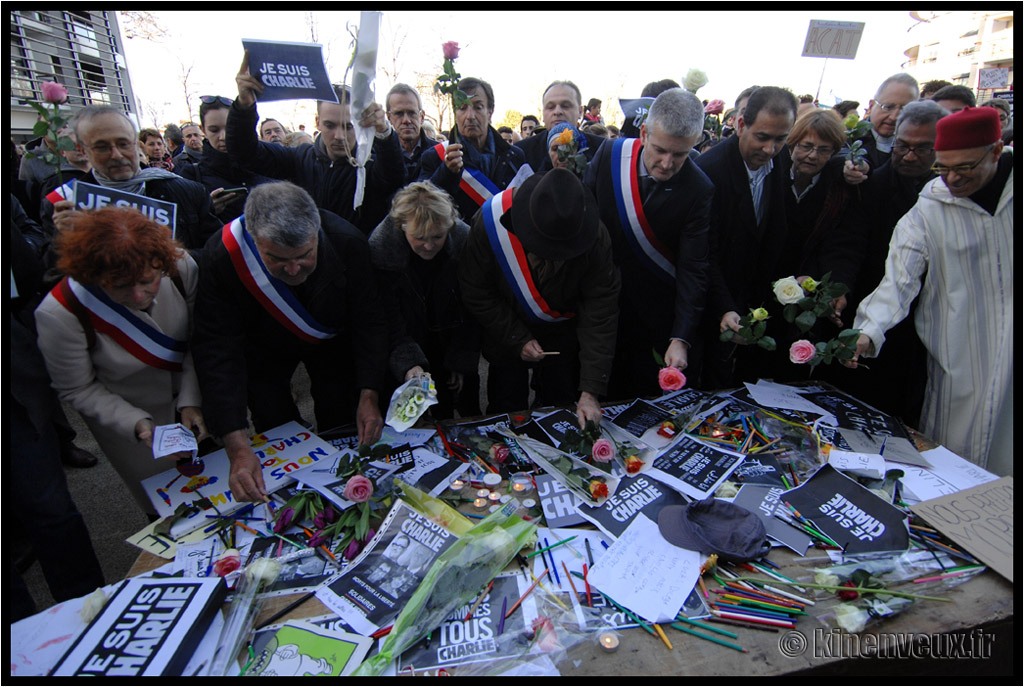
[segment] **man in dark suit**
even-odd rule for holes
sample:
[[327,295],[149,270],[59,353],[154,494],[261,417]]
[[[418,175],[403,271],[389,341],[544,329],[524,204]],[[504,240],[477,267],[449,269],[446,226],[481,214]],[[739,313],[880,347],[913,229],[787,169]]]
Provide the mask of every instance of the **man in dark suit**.
[[798,100],[788,91],[774,87],[761,87],[751,95],[742,114],[737,117],[737,134],[699,156],[697,164],[716,186],[711,211],[710,236],[711,258],[707,304],[704,320],[708,346],[703,369],[703,382],[707,387],[722,388],[734,385],[737,380],[770,375],[770,360],[759,354],[760,348],[737,349],[735,344],[719,342],[719,334],[727,328],[739,332],[741,316],[751,308],[768,307],[772,300],[771,283],[785,275],[775,274],[786,237],[784,169],[772,161],[782,149],[795,120]]
[[[584,112],[580,90],[572,81],[554,81],[546,88],[542,97],[543,105],[543,129],[534,129],[534,134],[543,133],[561,122],[566,122],[578,128]],[[549,156],[546,135],[532,135],[513,144],[524,151],[527,162],[536,173],[546,172],[553,167]],[[602,137],[582,132],[589,147],[582,152],[588,160],[592,159],[597,150],[604,141]]]
[[611,235],[615,260],[620,269],[622,281],[618,343],[608,397],[618,399],[658,394],[658,367],[652,352],[662,355],[667,366],[687,369],[703,312],[707,286],[709,219],[714,186],[688,156],[701,136],[704,118],[703,106],[696,96],[679,88],[667,90],[656,98],[637,139],[625,138],[604,142],[589,166],[584,180],[598,200],[600,215]]
[[397,133],[401,144],[405,171],[403,186],[418,180],[420,170],[420,160],[423,152],[437,145],[438,141],[431,138],[423,131],[422,125],[424,118],[419,93],[407,84],[399,83],[392,87],[386,97],[385,102],[388,119]]

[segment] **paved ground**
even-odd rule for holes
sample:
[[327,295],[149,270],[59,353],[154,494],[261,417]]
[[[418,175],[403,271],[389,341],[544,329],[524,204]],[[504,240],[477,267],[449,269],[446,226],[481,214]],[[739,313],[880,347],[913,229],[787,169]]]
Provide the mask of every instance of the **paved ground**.
[[[106,582],[111,583],[124,577],[139,554],[139,550],[124,542],[127,538],[147,525],[149,521],[132,498],[120,478],[103,455],[88,429],[76,412],[64,406],[70,421],[78,434],[77,445],[90,451],[99,458],[99,464],[93,468],[83,469],[66,468],[66,472],[71,493],[87,524],[97,556],[102,566]],[[23,576],[39,611],[55,604],[37,562]],[[293,381],[301,414],[309,421],[313,421],[312,404],[309,394],[309,379],[301,365]],[[486,363],[481,362],[481,396],[486,386]]]

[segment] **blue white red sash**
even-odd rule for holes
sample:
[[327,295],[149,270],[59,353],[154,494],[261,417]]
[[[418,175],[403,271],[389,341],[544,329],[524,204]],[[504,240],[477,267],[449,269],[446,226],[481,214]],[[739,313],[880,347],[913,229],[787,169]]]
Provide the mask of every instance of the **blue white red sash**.
[[[126,351],[144,363],[156,368],[180,373],[188,342],[177,340],[165,334],[143,320],[129,309],[113,301],[100,287],[82,285],[69,277],[65,277],[66,286],[70,293],[86,310],[95,330],[108,335]],[[69,301],[68,293],[59,285],[51,291],[55,299],[71,312],[75,312],[73,303]]]
[[[472,199],[480,207],[486,201],[502,191],[490,179],[479,170],[463,166],[459,184],[464,193]],[[440,159],[443,165],[445,162],[445,157],[448,141],[436,144],[433,149]]]
[[523,308],[532,319],[541,322],[553,323],[571,319],[575,313],[560,313],[552,309],[540,294],[533,280],[525,252],[519,239],[504,228],[501,224],[500,218],[511,207],[514,189],[509,189],[487,200],[482,209],[482,215],[487,235],[498,262],[515,296]]
[[250,235],[246,230],[243,216],[223,226],[222,239],[238,275],[244,285],[262,306],[281,324],[301,339],[311,343],[318,343],[337,335],[337,330],[319,324],[297,299],[284,283],[270,274],[263,262]]
[[657,238],[644,213],[640,193],[637,165],[641,147],[640,139],[619,138],[614,141],[611,153],[611,170],[614,193],[622,229],[627,241],[642,261],[652,268],[655,273],[667,280],[675,282],[675,270],[673,257],[670,250]]

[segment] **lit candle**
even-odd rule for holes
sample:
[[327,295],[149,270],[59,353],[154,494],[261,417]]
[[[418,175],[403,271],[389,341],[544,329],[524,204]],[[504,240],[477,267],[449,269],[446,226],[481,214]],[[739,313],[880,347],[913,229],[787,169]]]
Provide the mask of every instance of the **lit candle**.
[[497,492],[490,492],[487,498],[492,502],[496,502],[500,500],[501,498],[501,494]]
[[620,642],[616,633],[610,631],[606,631],[599,634],[598,640],[603,650],[609,653],[616,651]]
[[450,483],[450,488],[454,491],[460,491],[465,487],[465,482],[458,478],[454,478]]
[[490,490],[485,488],[481,488],[476,491],[476,497],[485,499],[490,495]]
[[513,474],[510,481],[511,483],[511,489],[515,492],[520,493],[524,493],[532,490],[533,485],[531,476],[527,473],[520,473]]
[[486,507],[488,503],[487,498],[483,497],[477,497],[474,501],[474,506],[478,509],[482,509]]

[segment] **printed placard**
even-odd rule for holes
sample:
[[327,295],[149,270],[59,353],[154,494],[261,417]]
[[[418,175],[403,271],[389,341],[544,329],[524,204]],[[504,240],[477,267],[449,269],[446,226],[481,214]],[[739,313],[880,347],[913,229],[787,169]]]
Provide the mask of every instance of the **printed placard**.
[[177,207],[175,203],[160,200],[107,187],[99,186],[76,180],[73,183],[73,201],[76,209],[88,211],[100,209],[104,207],[132,208],[137,210],[154,222],[170,229],[173,237],[175,237]]
[[388,513],[376,535],[344,572],[317,591],[317,598],[334,611],[360,633],[368,635],[393,621],[408,602],[437,558],[457,540],[456,536],[399,500]]
[[600,507],[580,506],[577,513],[614,539],[620,537],[637,515],[642,513],[655,523],[662,508],[672,505],[685,505],[688,501],[681,494],[654,479],[641,475],[622,478],[616,492]]
[[709,446],[684,436],[656,458],[648,474],[686,495],[699,500],[709,497],[732,473],[745,460],[743,455]]
[[785,490],[781,487],[749,484],[742,486],[732,503],[756,514],[765,526],[767,535],[802,556],[813,543],[809,535],[775,517],[776,511],[785,509],[781,502]]
[[881,551],[903,551],[909,546],[909,539],[904,513],[826,463],[811,478],[796,488],[785,492],[784,497],[803,517],[811,521],[848,554]]
[[616,425],[635,437],[641,438],[647,430],[658,425],[672,418],[674,412],[642,399],[638,399],[618,415],[613,422]]
[[538,497],[542,507],[545,521],[549,527],[569,527],[586,522],[577,507],[583,502],[558,480],[548,474],[541,474],[535,476]]
[[911,506],[912,511],[923,518],[931,525],[1012,583],[1014,579],[1014,545],[1013,532],[1014,509],[1013,478],[1009,476],[952,494]]
[[283,100],[317,100],[329,102],[338,102],[330,81],[323,57],[321,44],[314,44],[248,39],[242,39],[243,48],[249,51],[249,73],[260,80],[265,87],[258,97],[260,102]]

